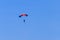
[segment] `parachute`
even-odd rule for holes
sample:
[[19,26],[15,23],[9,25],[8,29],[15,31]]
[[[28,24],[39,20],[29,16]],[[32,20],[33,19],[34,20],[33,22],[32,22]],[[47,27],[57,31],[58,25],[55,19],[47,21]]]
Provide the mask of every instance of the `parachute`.
[[[29,15],[27,14],[23,13],[19,15],[20,19],[22,17],[27,17]],[[25,19],[22,21],[25,22]]]

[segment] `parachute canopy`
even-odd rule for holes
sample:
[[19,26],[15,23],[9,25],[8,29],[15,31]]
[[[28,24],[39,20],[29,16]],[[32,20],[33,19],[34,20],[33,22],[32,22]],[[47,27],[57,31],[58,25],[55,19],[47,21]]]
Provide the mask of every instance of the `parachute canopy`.
[[24,14],[20,14],[19,17],[26,16],[28,16],[28,14],[22,13]]

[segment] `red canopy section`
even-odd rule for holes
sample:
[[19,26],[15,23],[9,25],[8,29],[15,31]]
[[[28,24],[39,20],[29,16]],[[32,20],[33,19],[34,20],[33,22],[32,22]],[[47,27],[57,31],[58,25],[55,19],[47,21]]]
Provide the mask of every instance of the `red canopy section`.
[[28,16],[28,14],[20,14],[19,17],[26,16]]

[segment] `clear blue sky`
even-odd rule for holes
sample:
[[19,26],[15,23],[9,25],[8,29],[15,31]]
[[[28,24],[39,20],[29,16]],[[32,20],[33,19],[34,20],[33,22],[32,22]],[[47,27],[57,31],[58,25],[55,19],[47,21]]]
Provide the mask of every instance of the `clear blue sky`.
[[[0,40],[60,40],[60,0],[0,0]],[[18,17],[20,13],[24,13],[23,12],[28,14],[29,16],[26,18],[25,16],[26,22],[26,23],[23,22],[23,18],[20,18]],[[30,10],[27,10],[28,9]]]

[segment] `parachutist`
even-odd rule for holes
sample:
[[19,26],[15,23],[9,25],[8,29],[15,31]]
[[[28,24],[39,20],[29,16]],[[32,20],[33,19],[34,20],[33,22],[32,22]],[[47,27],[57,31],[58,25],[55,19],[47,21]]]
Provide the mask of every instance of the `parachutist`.
[[[20,17],[20,18],[24,16],[25,17],[26,16],[27,18],[28,14],[22,14],[18,16]],[[22,21],[25,22],[25,19]]]
[[23,20],[24,22],[26,21],[24,20]]

